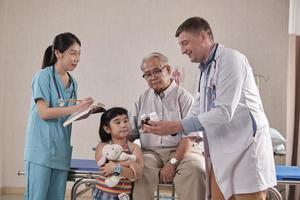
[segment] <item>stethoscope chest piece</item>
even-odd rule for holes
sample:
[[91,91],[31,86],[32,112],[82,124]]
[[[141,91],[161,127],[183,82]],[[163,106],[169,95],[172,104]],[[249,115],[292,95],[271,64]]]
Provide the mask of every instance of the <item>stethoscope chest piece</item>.
[[57,103],[59,107],[63,107],[65,104],[65,100],[61,98],[60,97],[57,101]]

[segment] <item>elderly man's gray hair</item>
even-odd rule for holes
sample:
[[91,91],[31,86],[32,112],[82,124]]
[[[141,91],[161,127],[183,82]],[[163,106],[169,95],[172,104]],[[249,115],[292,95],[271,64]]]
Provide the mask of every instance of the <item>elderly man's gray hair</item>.
[[161,53],[157,52],[153,52],[151,53],[145,57],[143,59],[140,66],[141,70],[143,71],[144,68],[143,67],[144,63],[149,60],[153,58],[158,58],[160,59],[160,63],[161,65],[165,65],[168,64],[168,58],[164,55]]

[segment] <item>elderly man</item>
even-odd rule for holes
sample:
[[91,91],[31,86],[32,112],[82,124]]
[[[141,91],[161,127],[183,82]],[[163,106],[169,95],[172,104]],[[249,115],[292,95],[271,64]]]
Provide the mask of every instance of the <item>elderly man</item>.
[[141,128],[141,116],[149,113],[156,112],[159,119],[166,120],[180,120],[187,116],[193,103],[193,99],[192,95],[182,88],[177,85],[171,78],[171,69],[167,57],[159,53],[152,53],[144,58],[141,65],[141,69],[143,72],[143,78],[147,81],[149,88],[139,97],[131,111],[131,117],[134,121],[133,133],[138,134],[140,138],[144,157],[144,170],[142,178],[135,182],[133,193],[133,199],[154,200],[154,191],[158,183],[167,183],[174,182],[177,195],[181,200],[205,200],[205,164],[201,149],[197,144],[195,147],[195,137],[183,137],[182,133],[177,133],[167,136],[158,136],[150,133],[145,134]]

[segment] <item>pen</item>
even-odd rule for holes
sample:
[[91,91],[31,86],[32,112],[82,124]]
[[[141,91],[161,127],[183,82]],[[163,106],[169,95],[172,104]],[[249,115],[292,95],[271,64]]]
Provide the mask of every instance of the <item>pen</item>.
[[64,101],[69,102],[78,102],[78,103],[82,101],[83,100],[73,99],[68,99]]

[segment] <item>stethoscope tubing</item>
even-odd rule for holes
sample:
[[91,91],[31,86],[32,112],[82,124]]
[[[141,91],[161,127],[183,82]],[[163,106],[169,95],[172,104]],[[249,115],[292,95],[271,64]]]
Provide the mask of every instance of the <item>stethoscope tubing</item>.
[[[216,58],[215,60],[216,53],[219,45],[220,44],[216,43],[216,47],[213,53],[212,59],[206,64],[209,65],[212,63],[214,63],[214,69],[216,69]],[[201,70],[200,75],[198,86],[198,93],[200,93],[200,88],[203,72],[203,70]],[[211,66],[210,69],[209,69],[207,74],[211,73],[210,72]],[[217,70],[214,70],[214,74],[215,72]]]
[[[60,103],[65,103],[65,100],[63,99],[58,86],[57,80],[55,76],[55,67],[53,64],[52,73],[53,79],[56,90],[58,95],[58,99],[57,102],[60,107],[61,107],[65,106]],[[73,88],[72,89],[71,95],[70,95],[69,99],[73,98],[71,97],[75,98],[76,94],[75,88],[75,84],[74,81],[69,73],[67,71],[68,76]]]

